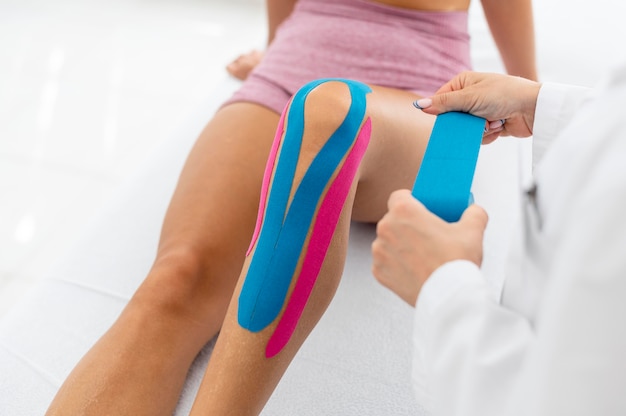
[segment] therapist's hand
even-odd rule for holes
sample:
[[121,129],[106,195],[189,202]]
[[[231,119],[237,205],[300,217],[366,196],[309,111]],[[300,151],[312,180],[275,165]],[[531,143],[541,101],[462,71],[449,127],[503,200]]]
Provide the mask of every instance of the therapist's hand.
[[[518,137],[527,137],[532,135],[537,98],[541,84],[523,78],[491,73],[463,72],[444,85],[431,97],[416,101],[426,113],[436,115],[444,112],[453,111],[467,112],[487,119],[489,128],[484,137],[483,143],[490,143],[501,135],[510,135]],[[504,126],[500,120],[505,120]]]
[[391,194],[388,203],[388,212],[377,225],[377,237],[372,246],[373,261],[372,272],[379,282],[390,289],[409,304],[414,306],[423,284],[438,267],[450,261],[461,259],[468,260],[480,266],[483,254],[482,247],[484,231],[488,220],[486,212],[477,205],[470,205],[457,223],[447,223],[429,211],[406,190],[400,190]]

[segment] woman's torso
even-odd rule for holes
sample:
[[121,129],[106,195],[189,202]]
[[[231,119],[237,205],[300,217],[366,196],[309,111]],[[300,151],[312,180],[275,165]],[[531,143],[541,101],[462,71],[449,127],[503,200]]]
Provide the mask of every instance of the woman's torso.
[[[459,72],[470,68],[469,37],[467,30],[467,10],[427,11],[398,6],[396,3],[408,0],[298,0],[291,16],[278,28],[276,35],[261,64],[255,68],[253,74],[279,86],[289,94],[293,94],[301,85],[314,79],[330,77],[347,78],[375,85],[413,91],[421,95],[431,94],[447,81]],[[446,7],[460,0],[443,0]],[[410,5],[417,6],[424,0],[414,0]]]

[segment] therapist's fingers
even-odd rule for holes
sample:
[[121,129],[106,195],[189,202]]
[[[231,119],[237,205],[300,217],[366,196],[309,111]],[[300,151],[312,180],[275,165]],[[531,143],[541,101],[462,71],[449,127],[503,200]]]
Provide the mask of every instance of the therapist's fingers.
[[475,240],[470,243],[472,244],[477,244],[483,240],[484,233],[488,223],[488,214],[483,208],[475,204],[472,204],[465,210],[460,219],[459,223],[467,232],[471,234],[470,239]]
[[[512,135],[518,137],[526,137],[532,134],[535,106],[540,84],[526,79],[498,74],[493,74],[470,72],[464,72],[455,77],[443,86],[431,97],[427,97],[416,101],[414,105],[429,114],[437,115],[445,112],[454,111],[467,112],[487,119],[490,132],[498,131],[499,135]],[[493,141],[496,136],[487,141]]]
[[[438,114],[450,111],[456,111],[467,112],[494,121],[507,118],[519,104],[514,99],[517,93],[512,95],[511,91],[521,88],[520,78],[512,77],[503,74],[483,73],[467,71],[459,74],[445,84],[431,97],[416,102],[423,105],[423,111],[432,114]],[[533,83],[528,81],[529,85]]]
[[438,114],[451,111],[457,111],[466,112],[489,119],[495,119],[495,113],[502,114],[502,112],[498,113],[498,106],[493,99],[489,99],[489,85],[497,81],[491,78],[492,74],[484,74],[472,72],[462,72],[445,84],[432,96],[416,101],[416,106],[421,107],[424,112],[431,114]]
[[[408,190],[394,191],[388,200],[389,212],[377,223],[377,237],[372,244],[372,273],[380,283],[391,290],[410,305],[415,305],[418,294],[424,281],[435,266],[429,266],[421,259],[426,258],[432,261],[433,257],[424,252],[426,234],[433,234],[427,230],[431,228],[429,224],[433,217],[423,205],[413,198]],[[441,221],[436,216],[435,221]]]
[[485,210],[476,204],[471,204],[464,212],[457,224],[460,229],[459,233],[462,237],[458,241],[463,243],[465,247],[463,251],[463,258],[467,260],[471,261],[480,267],[483,259],[483,252],[482,247],[484,234],[488,221],[488,216]]
[[488,221],[488,214],[483,208],[475,204],[470,205],[464,212],[459,220],[454,223],[448,223],[431,212],[420,202],[414,198],[409,190],[401,190],[393,193],[389,200],[389,210],[384,221],[395,224],[398,229],[395,237],[412,235],[412,244],[417,247],[421,245],[423,250],[414,252],[415,256],[425,256],[420,260],[425,267],[429,263],[436,267],[444,262],[456,259],[465,259],[473,262],[479,267],[482,263],[483,252],[482,247],[484,234]]
[[377,237],[372,246],[373,263],[372,270],[378,281],[393,291],[410,304],[414,304],[423,284],[438,267],[450,261],[462,259],[471,261],[479,266],[482,262],[482,239],[488,219],[485,210],[475,205],[469,207],[457,223],[448,223],[432,213],[422,204],[413,198],[409,190],[400,190],[392,193],[388,201],[389,212],[377,224]]
[[496,140],[502,135],[506,135],[506,134],[503,127],[501,127],[495,130],[489,130],[484,133],[482,141],[482,144],[485,145],[493,143]]
[[393,211],[394,208],[400,204],[409,203],[414,199],[411,194],[411,191],[407,189],[400,189],[392,192],[388,200],[387,206],[389,211]]
[[465,210],[461,217],[460,221],[469,226],[474,227],[482,232],[484,231],[487,225],[488,221],[488,215],[486,211],[481,207],[475,204],[472,204]]

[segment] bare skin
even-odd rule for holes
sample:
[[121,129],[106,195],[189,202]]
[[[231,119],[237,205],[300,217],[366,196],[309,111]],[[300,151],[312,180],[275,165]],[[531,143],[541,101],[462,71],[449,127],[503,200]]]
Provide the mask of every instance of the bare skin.
[[[386,212],[386,199],[394,189],[410,186],[416,174],[434,118],[413,109],[410,103],[417,97],[413,94],[374,86],[368,97],[368,114],[372,119],[373,129],[369,147],[345,206],[326,261],[297,331],[288,346],[274,359],[268,360],[262,355],[271,327],[257,335],[238,327],[235,315],[236,301],[231,304],[228,316],[224,318],[239,275],[245,276],[244,255],[254,226],[263,171],[279,115],[261,106],[245,103],[232,104],[220,110],[201,135],[188,159],[165,219],[156,264],[118,320],[76,367],[59,392],[47,414],[93,414],[144,415],[172,414],[189,366],[201,348],[224,325],[192,414],[258,414],[291,359],[330,302],[341,275],[345,258],[349,220],[376,221]],[[338,106],[337,117],[345,115],[347,102],[337,103],[335,97],[346,97],[347,90],[343,84],[331,83],[312,94],[306,116],[316,128],[306,132],[304,143],[315,148],[336,126],[337,120],[328,120],[328,103]],[[309,161],[299,161],[298,172],[303,172]],[[249,386],[242,385],[241,370],[247,375]],[[245,400],[236,392],[247,391]]]
[[263,169],[279,116],[261,106],[242,103],[229,106],[219,111],[202,133],[188,158],[164,221],[156,260],[150,272],[117,321],[81,361],[63,385],[49,410],[49,414],[116,414],[155,415],[172,413],[191,362],[205,343],[215,336],[221,325],[239,274],[255,220]]
[[[324,311],[333,296],[343,268],[350,220],[376,222],[386,213],[388,196],[396,189],[410,187],[418,168],[435,117],[415,110],[410,104],[418,97],[409,92],[373,86],[373,93],[368,95],[367,113],[371,117],[373,129],[370,143],[347,200],[320,275],[294,336],[285,349],[271,360],[264,359],[263,352],[273,325],[256,335],[245,331],[236,323],[236,300],[246,271],[245,254],[255,224],[263,171],[279,118],[278,114],[262,106],[249,103],[234,103],[219,110],[198,139],[187,160],[164,221],[156,259],[150,272],[119,318],[78,364],[63,385],[49,408],[48,415],[170,415],[174,410],[190,365],[201,348],[221,330],[219,338],[192,411],[194,415],[254,415],[260,411],[295,353]],[[308,126],[303,146],[305,156],[297,165],[301,175],[319,146],[346,113],[346,85],[328,82],[311,93],[311,104],[306,110]],[[291,12],[295,0],[268,0],[268,6],[280,4],[281,10],[268,9],[271,41],[277,25]],[[328,116],[328,106],[334,106],[338,120]]]

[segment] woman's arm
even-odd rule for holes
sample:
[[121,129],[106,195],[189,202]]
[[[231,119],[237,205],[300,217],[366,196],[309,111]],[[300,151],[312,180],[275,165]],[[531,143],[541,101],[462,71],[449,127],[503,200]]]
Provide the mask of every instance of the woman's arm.
[[507,1],[497,0],[481,0],[487,22],[508,74],[519,76],[533,80],[537,80],[537,74],[535,52],[534,25],[531,0],[511,0]]
[[[273,40],[278,27],[291,13],[297,0],[266,0],[268,27],[268,37],[267,44],[269,45]],[[253,69],[258,65],[264,56],[263,52],[257,50],[253,50],[245,54],[240,55],[226,67],[227,71],[236,78],[241,80],[245,80]]]
[[273,41],[277,27],[291,14],[297,0],[266,0],[268,24],[268,46]]

